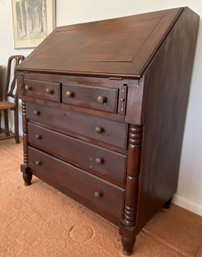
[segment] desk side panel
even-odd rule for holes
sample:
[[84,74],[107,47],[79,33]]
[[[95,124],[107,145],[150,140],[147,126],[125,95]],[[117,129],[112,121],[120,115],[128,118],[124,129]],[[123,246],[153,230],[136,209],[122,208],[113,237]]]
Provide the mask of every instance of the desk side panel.
[[195,51],[199,21],[199,17],[188,8],[185,8],[182,14],[162,45],[145,75],[144,90],[144,94],[146,97],[144,104],[145,113],[143,114],[144,128],[141,166],[139,190],[139,196],[137,218],[137,224],[136,231],[140,230],[146,223],[161,207],[168,200],[176,193],[177,186],[181,151],[184,129],[188,99]]

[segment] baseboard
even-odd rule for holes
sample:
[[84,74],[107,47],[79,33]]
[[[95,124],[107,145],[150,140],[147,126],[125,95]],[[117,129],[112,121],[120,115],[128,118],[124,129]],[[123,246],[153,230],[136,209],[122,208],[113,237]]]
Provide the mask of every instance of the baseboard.
[[175,203],[175,204],[188,210],[201,216],[202,216],[202,206],[196,204],[191,201],[190,201],[183,197],[176,194],[173,199],[173,203]]

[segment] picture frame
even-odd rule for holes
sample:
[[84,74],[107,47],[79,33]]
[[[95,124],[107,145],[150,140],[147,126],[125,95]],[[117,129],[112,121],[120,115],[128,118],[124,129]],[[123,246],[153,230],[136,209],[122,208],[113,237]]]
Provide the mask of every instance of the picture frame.
[[11,0],[12,2],[13,23],[14,41],[14,48],[34,48],[40,44],[55,27],[56,0]]

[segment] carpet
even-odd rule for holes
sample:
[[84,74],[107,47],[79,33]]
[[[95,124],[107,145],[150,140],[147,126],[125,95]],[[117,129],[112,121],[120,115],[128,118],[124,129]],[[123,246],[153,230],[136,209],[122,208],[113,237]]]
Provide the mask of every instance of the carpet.
[[[22,144],[16,145],[14,139],[0,141],[0,257],[123,257],[121,246],[121,242],[117,227],[106,220],[35,177],[31,186],[27,187],[24,186],[19,166],[22,162]],[[160,210],[138,235],[133,255],[137,257],[202,257],[202,219],[201,217],[175,205],[168,210]]]

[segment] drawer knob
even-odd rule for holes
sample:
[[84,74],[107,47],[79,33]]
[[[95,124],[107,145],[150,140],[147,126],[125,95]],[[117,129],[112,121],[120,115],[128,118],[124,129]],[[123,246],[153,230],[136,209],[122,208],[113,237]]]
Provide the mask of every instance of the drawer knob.
[[100,165],[104,163],[104,159],[102,158],[96,158],[95,162],[96,160],[96,164]]
[[46,93],[50,95],[54,94],[54,90],[49,88],[47,88],[46,91]]
[[71,91],[67,90],[65,94],[67,98],[68,97],[73,97],[74,95],[75,94]]
[[96,191],[95,193],[94,191],[94,197],[97,198],[102,198],[103,194],[104,193],[100,192]]
[[42,165],[42,162],[37,160],[36,162],[35,160],[35,164],[38,166]]
[[34,115],[39,116],[40,115],[40,111],[34,110],[33,114],[34,112]]
[[38,134],[36,134],[35,137],[37,139],[42,139],[42,136]]
[[31,86],[29,85],[25,85],[25,90],[27,91],[31,90]]
[[102,104],[106,103],[107,99],[105,96],[98,96],[97,98],[97,102],[101,104]]
[[96,127],[95,130],[96,133],[100,134],[104,132],[104,128],[100,127]]

